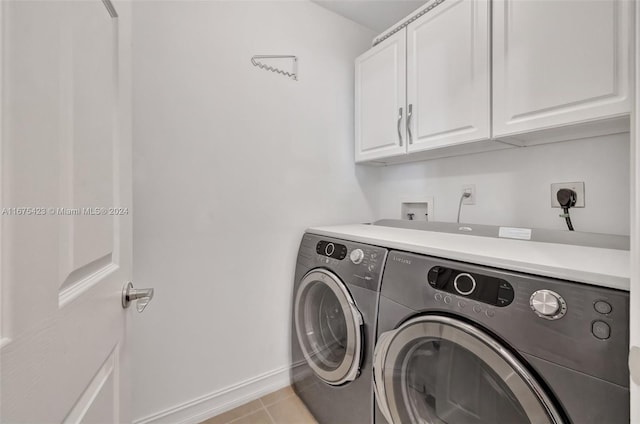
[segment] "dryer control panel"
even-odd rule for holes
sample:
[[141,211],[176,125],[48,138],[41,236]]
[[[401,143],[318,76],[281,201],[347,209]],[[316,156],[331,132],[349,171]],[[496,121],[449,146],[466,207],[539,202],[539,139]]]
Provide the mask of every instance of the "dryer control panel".
[[325,268],[335,273],[348,285],[353,285],[379,292],[382,273],[387,255],[387,250],[381,247],[306,233],[302,240],[298,259],[299,265],[302,257],[310,261],[304,260],[306,270],[316,267]]
[[514,290],[511,284],[503,279],[476,273],[463,271],[443,266],[432,266],[428,272],[427,277],[428,282],[433,288],[457,295],[464,296],[468,298],[499,307],[507,306],[513,302],[514,298]]

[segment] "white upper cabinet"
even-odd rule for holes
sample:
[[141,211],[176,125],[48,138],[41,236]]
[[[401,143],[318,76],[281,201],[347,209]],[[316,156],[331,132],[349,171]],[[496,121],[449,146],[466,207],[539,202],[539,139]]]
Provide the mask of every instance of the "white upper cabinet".
[[[628,115],[631,109],[630,89],[630,46],[633,18],[633,2],[625,0],[593,0],[587,1],[565,0],[544,1],[534,0],[493,0],[493,137],[503,138],[529,132],[556,128],[579,123],[589,123],[591,130],[599,133],[628,131]],[[608,123],[594,123],[594,120],[608,120]],[[525,135],[521,138],[525,140],[531,136]]]
[[420,151],[490,139],[490,23],[489,1],[448,0],[407,26],[407,87],[408,135],[408,152]]
[[406,45],[405,32],[402,31],[387,39],[356,59],[355,68],[355,158],[356,162],[368,161],[397,155],[406,153],[406,91],[405,87],[406,67]]
[[459,155],[497,149],[581,138],[629,131],[632,100],[630,87],[635,3],[627,0],[448,0],[441,2],[433,0],[389,31],[395,34],[356,59],[355,144],[357,162],[391,163]]

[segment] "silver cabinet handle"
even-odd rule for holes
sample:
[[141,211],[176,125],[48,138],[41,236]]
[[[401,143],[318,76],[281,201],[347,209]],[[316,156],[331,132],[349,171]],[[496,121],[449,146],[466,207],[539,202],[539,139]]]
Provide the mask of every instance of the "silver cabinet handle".
[[397,129],[399,141],[399,146],[401,146],[403,145],[403,141],[401,133],[401,124],[403,112],[403,108],[401,106],[399,109],[399,112],[397,124]]
[[408,104],[407,122],[407,126],[408,140],[409,144],[413,144],[411,129],[411,119],[413,114],[412,113],[412,104]]
[[148,304],[153,298],[154,294],[154,288],[140,289],[133,289],[133,283],[129,282],[125,284],[122,293],[122,307],[127,309],[132,301],[136,300],[136,309],[140,314],[145,309]]

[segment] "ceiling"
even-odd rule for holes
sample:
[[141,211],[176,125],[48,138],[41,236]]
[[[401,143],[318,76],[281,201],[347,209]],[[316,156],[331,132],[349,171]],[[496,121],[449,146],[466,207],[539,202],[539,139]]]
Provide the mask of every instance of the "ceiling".
[[316,4],[373,30],[377,32],[381,32],[388,28],[427,2],[424,0],[311,0]]

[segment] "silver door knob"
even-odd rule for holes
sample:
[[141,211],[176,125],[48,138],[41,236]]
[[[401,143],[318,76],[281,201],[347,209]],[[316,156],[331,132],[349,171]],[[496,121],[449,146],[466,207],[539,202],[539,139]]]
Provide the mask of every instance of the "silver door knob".
[[154,295],[154,288],[140,289],[134,289],[132,282],[125,283],[122,293],[122,304],[123,308],[128,308],[131,302],[135,300],[136,301],[136,309],[140,314],[145,309],[148,304],[152,299]]

